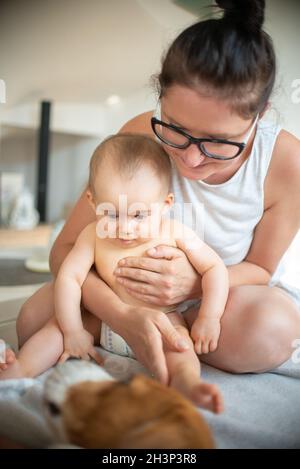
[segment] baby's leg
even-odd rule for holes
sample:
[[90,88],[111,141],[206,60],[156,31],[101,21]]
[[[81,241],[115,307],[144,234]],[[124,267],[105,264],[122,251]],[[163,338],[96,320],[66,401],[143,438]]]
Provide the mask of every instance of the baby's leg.
[[[63,351],[63,336],[56,319],[53,315],[52,318],[22,346],[16,359],[8,368],[0,373],[0,379],[6,379],[26,377],[34,377],[45,371],[52,366],[56,364]],[[94,340],[99,343],[101,323],[96,317],[84,310],[83,317],[83,322],[84,328],[94,336]]]
[[29,298],[26,301],[22,306],[18,316],[16,325],[19,345],[21,348],[25,342],[45,325],[50,320],[54,313],[54,282],[49,282],[44,285]]
[[6,379],[28,377],[34,377],[45,371],[56,363],[63,351],[63,336],[61,331],[55,318],[53,316],[49,321],[24,344],[20,350],[18,355],[14,362],[5,370],[1,372],[0,379]]
[[[19,347],[21,347],[31,336],[42,328],[53,315],[54,308],[53,293],[53,282],[49,282],[44,285],[29,298],[26,301],[22,306],[17,319],[16,325]],[[5,363],[0,365],[0,372],[9,368],[15,359],[15,355],[13,351],[9,349],[6,349]]]
[[175,388],[199,406],[210,410],[216,413],[221,413],[223,410],[223,400],[219,390],[215,385],[203,381],[200,377],[201,368],[199,359],[194,350],[194,346],[189,334],[187,327],[183,318],[180,314],[176,312],[168,313],[168,317],[174,326],[189,344],[190,348],[186,351],[182,352],[176,352],[165,346],[164,348],[170,379],[170,386]]

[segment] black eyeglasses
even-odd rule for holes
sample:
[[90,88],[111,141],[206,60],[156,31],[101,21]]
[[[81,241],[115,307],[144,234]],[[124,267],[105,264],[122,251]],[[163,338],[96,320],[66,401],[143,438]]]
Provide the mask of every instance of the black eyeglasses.
[[220,160],[230,160],[239,156],[246,146],[258,119],[258,115],[257,115],[243,143],[217,138],[197,138],[193,137],[174,125],[166,123],[157,119],[154,116],[151,120],[151,125],[154,133],[163,143],[177,149],[187,149],[191,144],[195,144],[203,154],[207,157]]

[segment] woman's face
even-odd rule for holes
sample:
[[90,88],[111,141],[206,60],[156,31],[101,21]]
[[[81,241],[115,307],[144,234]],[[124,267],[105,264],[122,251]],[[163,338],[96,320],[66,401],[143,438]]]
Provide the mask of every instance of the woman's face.
[[[243,142],[252,124],[252,119],[245,120],[233,111],[227,103],[212,97],[207,97],[189,88],[177,85],[174,85],[167,90],[161,100],[161,120],[168,123],[176,125],[189,134],[194,137],[203,138],[223,138],[237,142]],[[209,158],[202,154],[198,147],[194,143],[185,149],[175,149],[163,143],[164,148],[174,162],[181,175],[189,179],[202,180],[211,183],[220,183],[230,178],[237,170],[245,159],[253,141],[254,130],[246,148],[237,158],[227,161],[218,160]]]

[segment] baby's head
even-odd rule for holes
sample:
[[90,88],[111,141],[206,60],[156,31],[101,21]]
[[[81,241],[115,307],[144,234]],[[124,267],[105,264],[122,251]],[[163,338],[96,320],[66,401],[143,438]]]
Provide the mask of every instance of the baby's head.
[[87,193],[89,201],[96,212],[98,221],[97,228],[97,235],[103,238],[107,237],[125,246],[131,246],[145,242],[148,238],[158,237],[163,214],[169,209],[173,202],[173,196],[170,192],[171,174],[171,164],[168,156],[161,145],[148,136],[135,134],[127,134],[123,133],[112,136],[103,141],[96,149],[91,159],[90,166],[89,187]]

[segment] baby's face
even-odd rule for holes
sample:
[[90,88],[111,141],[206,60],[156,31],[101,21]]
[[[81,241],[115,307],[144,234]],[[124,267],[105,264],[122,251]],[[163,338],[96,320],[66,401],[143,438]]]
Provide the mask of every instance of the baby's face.
[[173,198],[172,194],[167,195],[162,180],[153,173],[150,168],[142,168],[137,171],[132,179],[124,178],[107,165],[105,168],[101,168],[95,180],[95,196],[94,205],[97,216],[97,234],[101,239],[106,238],[120,246],[127,247],[132,247],[148,241],[151,239],[160,237],[160,232],[162,217],[166,211],[172,204]]

